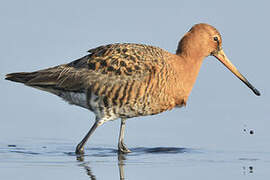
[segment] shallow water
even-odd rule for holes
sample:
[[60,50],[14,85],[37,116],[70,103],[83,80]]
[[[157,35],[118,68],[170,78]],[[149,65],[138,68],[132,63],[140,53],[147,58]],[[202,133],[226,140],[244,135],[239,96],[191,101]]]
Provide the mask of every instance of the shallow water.
[[142,147],[130,148],[132,153],[125,155],[118,154],[117,149],[109,147],[92,144],[92,148],[86,147],[84,156],[77,156],[74,152],[75,144],[55,139],[46,140],[42,139],[34,139],[28,143],[20,142],[13,144],[0,143],[0,179],[94,179],[177,179],[181,178],[192,179],[247,179],[264,179],[269,176],[270,158],[270,153],[266,152],[244,151],[229,151],[200,149],[196,149],[185,147]]

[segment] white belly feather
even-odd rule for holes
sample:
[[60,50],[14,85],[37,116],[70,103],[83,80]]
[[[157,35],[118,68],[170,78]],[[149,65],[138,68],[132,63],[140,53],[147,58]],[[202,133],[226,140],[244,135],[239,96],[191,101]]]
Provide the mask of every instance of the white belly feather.
[[88,109],[87,102],[86,94],[85,93],[69,92],[63,92],[65,93],[61,93],[60,97],[61,97],[65,100],[69,102],[71,104],[77,105]]

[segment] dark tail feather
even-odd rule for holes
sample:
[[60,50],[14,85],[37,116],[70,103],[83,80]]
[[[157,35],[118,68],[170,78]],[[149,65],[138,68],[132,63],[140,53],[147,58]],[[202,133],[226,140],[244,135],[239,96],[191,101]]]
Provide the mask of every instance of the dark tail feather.
[[37,72],[21,72],[17,73],[13,73],[7,74],[5,79],[8,80],[16,82],[24,83],[24,84],[37,77]]
[[13,73],[7,74],[5,79],[8,80],[25,84],[25,85],[45,91],[50,92],[54,94],[59,95],[59,91],[55,88],[55,82],[49,80],[51,80],[51,79],[47,77],[52,77],[48,75],[50,73],[44,73],[40,71],[35,71],[37,72],[25,72]]
[[58,95],[60,91],[58,90],[65,91],[82,91],[83,87],[82,86],[82,82],[80,81],[80,77],[76,76],[76,72],[72,71],[68,68],[64,66],[58,66],[50,68],[32,72],[23,72],[13,73],[7,74],[5,79],[8,80],[25,84],[26,85],[35,88],[50,92]]

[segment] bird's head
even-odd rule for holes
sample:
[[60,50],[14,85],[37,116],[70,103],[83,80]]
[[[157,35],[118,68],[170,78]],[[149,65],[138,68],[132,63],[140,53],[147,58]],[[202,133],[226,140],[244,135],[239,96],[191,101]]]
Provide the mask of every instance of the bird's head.
[[222,39],[220,34],[217,29],[212,26],[207,24],[201,23],[202,24],[197,24],[192,27],[184,36],[180,41],[177,49],[176,54],[182,56],[189,57],[196,60],[201,60],[208,56],[214,56],[244,83],[257,95],[259,96],[260,92],[253,86],[248,81],[237,69],[230,61],[225,54],[222,47]]

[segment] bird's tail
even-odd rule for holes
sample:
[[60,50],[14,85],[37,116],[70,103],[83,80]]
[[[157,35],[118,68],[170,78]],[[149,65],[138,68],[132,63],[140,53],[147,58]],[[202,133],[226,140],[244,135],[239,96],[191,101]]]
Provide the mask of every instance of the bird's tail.
[[56,85],[57,87],[57,79],[58,73],[53,73],[49,70],[51,69],[44,69],[46,70],[42,70],[33,72],[23,72],[11,73],[6,75],[5,79],[8,80],[25,84],[26,85],[35,88],[45,91],[53,93],[58,95],[59,91],[58,92],[55,88]]
[[77,71],[72,68],[68,67],[64,65],[60,65],[62,66],[57,66],[50,68],[32,72],[23,72],[11,73],[6,75],[5,79],[8,80],[25,84],[25,85],[45,91],[53,93],[57,95],[63,91],[81,91],[81,89],[83,89],[82,77],[77,75]]
[[38,73],[36,72],[19,72],[17,73],[13,73],[7,74],[5,79],[8,80],[12,81],[26,84],[33,79],[37,77]]

